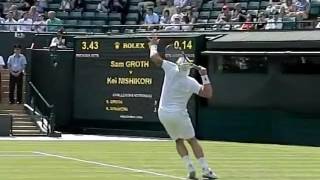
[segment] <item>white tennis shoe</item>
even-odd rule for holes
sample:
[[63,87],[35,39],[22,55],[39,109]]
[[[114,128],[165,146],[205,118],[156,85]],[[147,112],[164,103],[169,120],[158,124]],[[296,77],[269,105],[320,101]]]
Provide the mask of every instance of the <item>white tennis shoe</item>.
[[218,176],[209,168],[207,169],[203,169],[202,177],[206,179],[212,180],[213,179],[218,179]]

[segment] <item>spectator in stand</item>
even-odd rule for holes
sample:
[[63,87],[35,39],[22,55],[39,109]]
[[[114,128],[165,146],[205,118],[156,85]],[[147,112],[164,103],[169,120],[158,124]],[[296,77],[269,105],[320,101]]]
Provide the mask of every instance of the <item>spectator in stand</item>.
[[258,14],[257,24],[255,24],[255,29],[260,30],[264,30],[266,26],[267,22],[266,16],[265,16],[264,12],[262,12]]
[[219,22],[222,17],[225,19],[221,21],[223,21],[230,22],[231,16],[230,12],[229,7],[225,5],[226,6],[223,6],[221,11],[217,18],[217,22],[218,20]]
[[171,19],[171,23],[172,25],[165,27],[165,30],[168,31],[180,31],[181,29],[180,23],[181,25],[181,19],[180,15],[176,14],[172,16]]
[[252,21],[252,17],[249,13],[248,15],[247,13],[246,20],[241,27],[241,30],[253,30],[254,29],[254,25]]
[[17,25],[18,23],[17,30],[17,31],[22,32],[28,32],[32,31],[32,26],[33,22],[31,18],[30,17],[28,12],[24,12],[23,17],[23,19],[22,17],[19,21],[18,19]]
[[109,13],[111,11],[110,6],[110,0],[100,0],[102,1],[98,4],[97,9],[97,11],[100,12]]
[[22,15],[22,14],[18,9],[17,5],[12,5],[9,10],[12,11],[13,15],[13,20],[14,18],[17,22],[17,20],[21,19]]
[[[163,12],[163,14],[160,19],[160,24],[163,25],[170,24],[171,17],[170,16],[170,12],[171,11],[167,10]],[[162,26],[162,28],[165,28],[167,26]]]
[[34,22],[38,19],[39,15],[39,13],[37,11],[36,6],[32,6],[29,11],[29,15],[33,22]]
[[193,8],[189,6],[190,7],[187,7],[185,8],[183,13],[181,14],[183,14],[182,19],[182,21],[184,21],[183,18],[185,16],[187,16],[189,20],[189,24],[190,23],[194,24],[195,23],[197,18],[194,14],[193,12]]
[[138,3],[138,8],[141,14],[144,14],[148,8],[154,8],[155,6],[155,1],[153,0],[142,0],[142,1]]
[[57,36],[52,38],[50,45],[49,44],[50,49],[54,48],[53,49],[59,48],[57,49],[62,49],[66,48],[65,42],[66,43],[65,39],[63,38],[64,34],[64,29],[62,28],[63,29],[59,29],[57,32]]
[[[159,16],[155,13],[153,12],[153,8],[148,8],[145,16],[144,23],[145,24],[149,25],[154,24],[159,24]],[[153,26],[151,26],[147,29],[152,29],[156,28]]]
[[227,20],[228,20],[226,16],[222,14],[218,19],[217,17],[216,23],[217,24],[213,26],[213,29],[216,30],[230,30],[231,27]]
[[24,0],[24,2],[22,3],[24,3],[19,9],[23,11],[29,11],[31,7],[35,5],[35,0]]
[[169,11],[169,14],[170,18],[173,14],[177,14],[177,11],[175,6],[173,6],[173,0],[167,0],[167,3],[163,10],[163,12],[167,10]]
[[62,20],[61,20],[58,18],[56,18],[56,13],[53,11],[49,11],[48,14],[48,20],[46,22],[48,26],[47,28],[48,32],[56,32],[60,29],[61,29],[62,26],[61,25],[63,24]]
[[14,24],[17,24],[17,22],[13,17],[13,12],[11,11],[9,11],[7,15],[7,21],[6,19],[5,24],[9,24],[7,25],[6,26],[6,30],[11,31],[15,31],[17,30],[17,26]]
[[183,16],[182,21],[181,25],[182,24],[186,24],[183,26],[181,26],[181,29],[184,31],[191,31],[193,28],[192,24],[193,24],[190,20],[188,16]]
[[230,15],[231,13],[231,17],[230,22],[245,22],[247,17],[246,18],[246,14],[243,10],[242,12],[241,4],[240,3],[236,3],[234,6],[234,8],[231,12]]
[[296,16],[298,20],[307,19],[309,15],[310,5],[309,1],[305,0],[296,0],[295,5],[294,4],[295,10],[294,15]]
[[267,24],[265,28],[266,30],[281,29],[282,29],[283,25],[282,20],[283,19],[279,18],[279,13],[278,11],[274,11],[273,16],[272,14],[268,20],[267,19]]
[[17,103],[20,104],[22,103],[22,94],[23,80],[24,72],[27,62],[25,57],[22,53],[21,55],[21,45],[15,45],[14,48],[14,54],[10,56],[9,57],[7,63],[10,74],[9,89],[9,103],[12,104],[15,102],[14,99],[15,86],[17,86]]
[[39,14],[37,20],[32,24],[34,24],[33,29],[34,31],[38,33],[42,33],[47,31],[47,24],[45,20],[44,19],[44,14]]
[[59,10],[60,8],[60,10],[69,12],[73,9],[73,5],[72,0],[62,0],[60,4]]
[[286,14],[289,14],[294,12],[295,10],[294,4],[293,4],[292,0],[285,0],[284,4],[283,2],[281,6],[282,7],[284,7]]
[[74,10],[81,11],[86,11],[86,5],[84,0],[73,0],[73,4]]
[[173,14],[171,17],[171,22],[174,22],[176,17],[174,16],[178,16],[180,19],[181,22],[182,18],[184,15],[182,12],[182,11],[181,7],[177,6],[176,9],[176,14]]
[[111,4],[110,5],[111,12],[114,12],[123,13],[125,9],[125,3],[121,0],[110,0]]
[[174,6],[178,6],[182,9],[186,8],[187,6],[191,6],[192,4],[191,5],[191,0],[174,0]]
[[[2,70],[5,65],[4,60],[2,56],[0,56],[0,70]],[[0,81],[1,79],[1,72],[0,74]]]
[[42,13],[44,13],[47,8],[48,8],[48,4],[47,0],[37,0],[35,4],[36,8],[37,8],[37,12]]

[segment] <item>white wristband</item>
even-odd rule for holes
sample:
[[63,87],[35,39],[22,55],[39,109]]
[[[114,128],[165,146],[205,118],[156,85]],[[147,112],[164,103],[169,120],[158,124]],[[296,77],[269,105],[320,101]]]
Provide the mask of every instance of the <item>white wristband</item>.
[[157,45],[150,45],[149,49],[150,47],[150,58],[159,52],[157,50]]
[[208,75],[203,75],[201,76],[202,82],[205,86],[205,84],[210,84],[210,81]]

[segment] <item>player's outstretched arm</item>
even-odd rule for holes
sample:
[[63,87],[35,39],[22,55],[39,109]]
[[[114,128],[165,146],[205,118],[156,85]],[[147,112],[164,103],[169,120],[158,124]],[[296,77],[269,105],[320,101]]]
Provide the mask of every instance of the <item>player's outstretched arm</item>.
[[208,76],[207,73],[207,69],[203,67],[200,66],[199,74],[201,75],[202,83],[203,84],[202,87],[199,92],[199,96],[209,99],[212,98],[213,94],[213,90]]
[[161,66],[163,61],[163,59],[159,54],[157,50],[157,49],[160,39],[159,39],[155,36],[151,37],[153,38],[149,38],[148,37],[149,41],[150,57],[151,61],[157,65],[157,66]]

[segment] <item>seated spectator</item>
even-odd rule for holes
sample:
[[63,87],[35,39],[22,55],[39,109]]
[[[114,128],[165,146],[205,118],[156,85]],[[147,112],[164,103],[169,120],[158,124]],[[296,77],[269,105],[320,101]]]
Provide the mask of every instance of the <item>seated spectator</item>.
[[161,16],[160,20],[160,24],[165,25],[166,24],[170,24],[171,17],[170,16],[170,12],[171,11],[167,10],[163,12],[165,13]]
[[73,0],[73,4],[74,10],[81,11],[85,11],[86,5],[84,0]]
[[35,4],[37,11],[37,12],[42,13],[44,13],[47,8],[48,8],[48,4],[47,0],[37,0]]
[[172,25],[165,27],[165,30],[168,31],[180,31],[181,29],[181,25],[180,27],[181,22],[181,18],[180,16],[176,14],[177,15],[173,15],[171,18],[171,23]]
[[257,24],[255,24],[255,29],[260,30],[264,30],[267,23],[267,20],[265,14],[262,12],[258,14]]
[[24,17],[17,21],[19,22],[16,22],[20,25],[17,26],[17,31],[22,32],[28,32],[32,31],[32,25],[33,23],[31,18],[30,17],[28,12],[24,12],[23,16]]
[[71,0],[62,0],[60,4],[60,5],[59,9],[64,11],[68,11],[68,12],[72,10],[73,9],[73,5],[71,4],[73,4]]
[[57,32],[57,33],[56,37],[53,37],[50,44],[49,48],[52,49],[57,49],[55,48],[61,49],[66,48],[65,42],[66,44],[64,37],[63,39],[64,34],[64,30],[63,29],[59,29]]
[[16,5],[12,5],[9,9],[9,11],[12,11],[13,15],[13,17],[16,21],[22,18],[22,13],[19,11],[17,6]]
[[155,6],[155,1],[151,0],[142,0],[142,1],[138,3],[138,8],[141,14],[144,14],[145,13],[147,9],[152,8],[156,7]]
[[295,11],[295,8],[293,3],[292,0],[285,0],[284,4],[283,2],[281,6],[282,7],[285,9],[286,14],[289,14]]
[[190,20],[188,16],[183,16],[182,21],[181,25],[182,24],[187,24],[185,26],[181,26],[181,29],[184,31],[191,31],[193,28],[192,24],[193,24]]
[[177,8],[177,6],[181,8],[182,9],[186,8],[187,6],[191,6],[192,4],[191,5],[191,0],[174,0],[174,6],[176,6]]
[[36,6],[32,6],[29,11],[29,16],[32,20],[33,22],[37,20],[39,16],[39,14],[36,9]]
[[[145,24],[149,25],[152,24],[159,24],[159,16],[157,14],[153,12],[153,8],[148,8],[145,16],[144,23]],[[151,29],[151,26],[150,27]]]
[[216,25],[213,26],[213,29],[218,30],[230,30],[231,27],[229,23],[228,25],[227,17],[223,15],[221,15],[216,21]]
[[241,30],[250,30],[254,29],[254,25],[252,21],[252,18],[250,14],[247,14],[246,19],[246,20],[241,27]]
[[23,11],[29,11],[31,7],[35,5],[35,0],[24,0],[23,4],[19,9]]
[[300,20],[307,19],[309,15],[310,5],[310,3],[306,0],[296,0],[295,4],[294,5],[294,12],[290,14],[292,15],[290,16],[296,16],[297,20]]
[[116,12],[120,13],[124,12],[125,8],[125,3],[121,0],[110,0],[110,6],[109,6],[111,10],[111,12]]
[[225,5],[226,6],[223,6],[221,11],[217,18],[217,21],[220,21],[221,17],[224,17],[224,19],[226,22],[230,22],[231,16],[229,9],[229,7]]
[[13,12],[11,11],[9,11],[7,15],[7,21],[6,19],[5,24],[9,24],[7,25],[6,25],[5,29],[8,31],[15,31],[17,30],[17,26],[14,24],[17,24],[17,22],[13,17]]
[[1,17],[0,18],[0,30],[5,30],[5,24],[4,26],[5,22],[5,19]]
[[185,11],[181,13],[184,15],[182,15],[182,19],[183,21],[183,16],[186,16],[188,17],[190,23],[192,23],[192,24],[196,22],[197,17],[195,16],[194,15],[192,7],[188,6],[190,7],[187,7],[183,10]]
[[47,28],[48,32],[55,32],[59,30],[60,28],[61,30],[61,25],[63,24],[62,20],[61,20],[58,18],[56,18],[56,13],[53,11],[49,11],[48,14],[48,20],[46,22],[48,26]]
[[176,9],[176,14],[173,14],[171,17],[171,22],[175,21],[174,17],[175,18],[174,16],[178,16],[180,19],[181,22],[182,18],[184,15],[182,12],[182,11],[181,7],[177,6]]
[[44,19],[44,14],[39,14],[37,20],[33,23],[34,27],[33,25],[33,30],[38,33],[42,33],[47,31],[47,25],[45,20]]
[[111,11],[110,6],[110,2],[111,4],[110,0],[100,0],[102,1],[98,4],[97,9],[97,11],[101,12],[108,13]]
[[282,20],[283,19],[279,18],[279,12],[275,11],[273,16],[272,14],[270,17],[267,21],[267,23],[265,29],[268,30],[278,29],[282,29],[283,25]]
[[230,22],[245,22],[246,20],[246,15],[244,11],[242,11],[241,5],[240,3],[236,3],[234,6],[234,8],[231,12],[230,14],[231,14]]
[[172,15],[177,13],[176,7],[174,6],[173,5],[173,0],[167,0],[167,3],[163,10],[163,13],[168,10],[169,11],[169,15],[171,18]]

